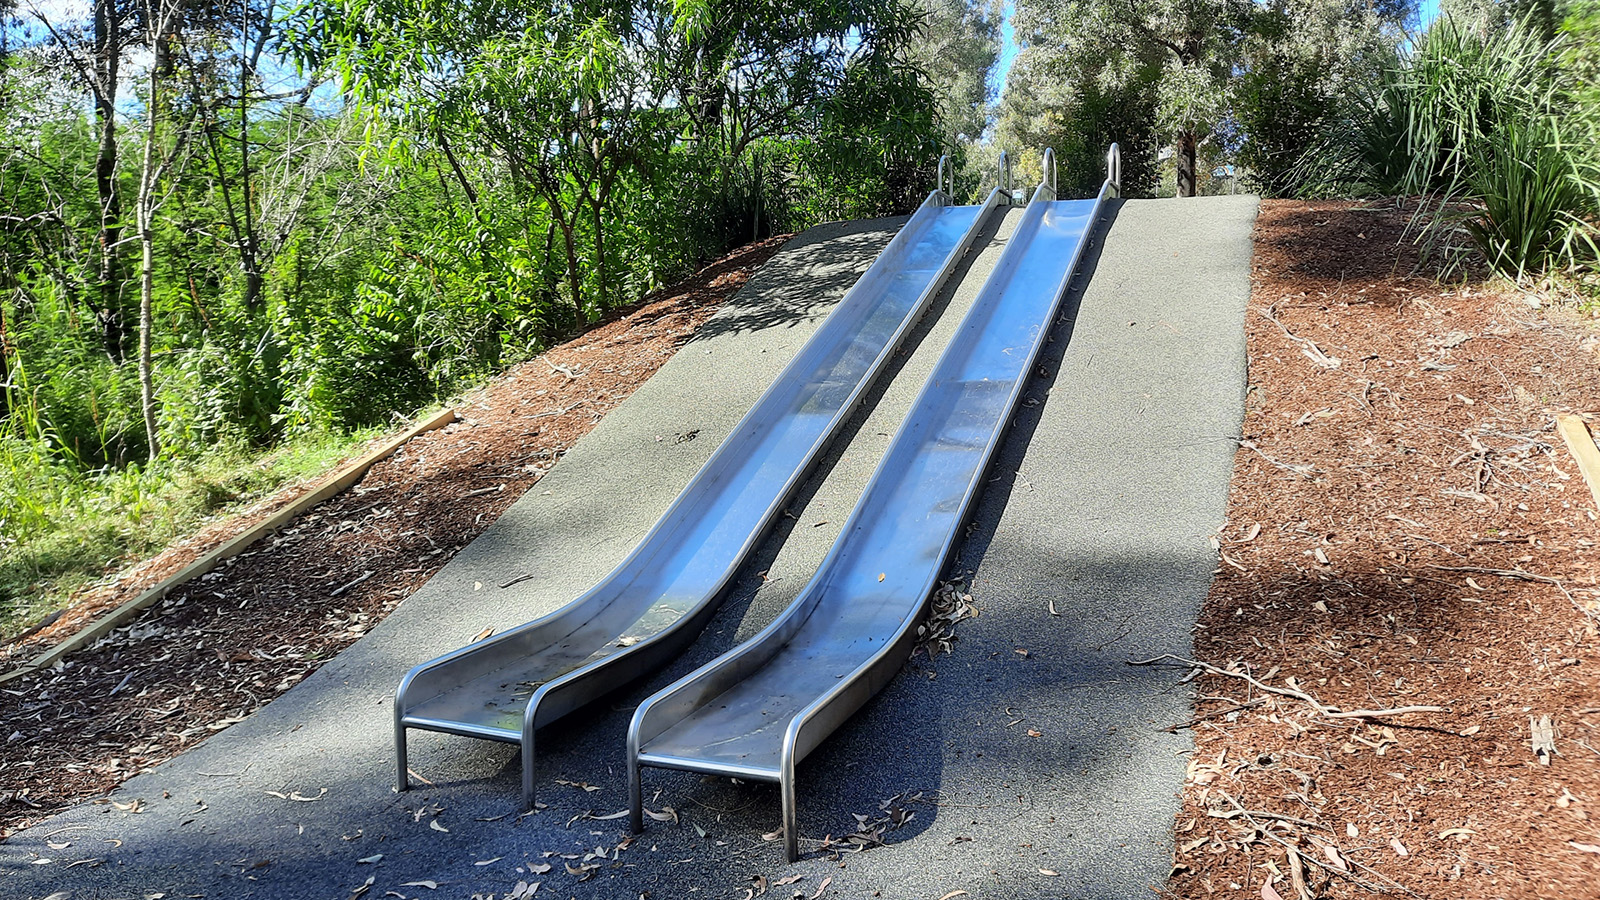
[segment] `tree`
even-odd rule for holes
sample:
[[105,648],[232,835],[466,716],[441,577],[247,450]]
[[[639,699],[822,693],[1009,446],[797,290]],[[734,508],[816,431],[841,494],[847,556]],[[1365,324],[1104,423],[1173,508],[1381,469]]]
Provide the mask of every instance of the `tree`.
[[939,102],[939,115],[943,124],[944,146],[951,150],[975,143],[983,137],[991,118],[990,105],[994,98],[989,79],[1001,50],[999,29],[1003,16],[1003,0],[917,0],[924,21],[910,47],[910,59],[925,75]]
[[164,200],[163,186],[175,166],[181,165],[194,117],[192,106],[180,113],[166,94],[174,75],[175,46],[181,38],[178,32],[185,9],[184,0],[145,0],[146,48],[149,53],[145,100],[143,144],[138,182],[135,223],[141,253],[139,275],[140,290],[138,363],[141,403],[150,461],[159,457],[161,448],[157,418],[153,361],[155,269],[155,217]]
[[1018,3],[1017,31],[1025,46],[1043,48],[1066,59],[1071,69],[1096,71],[1101,84],[1121,89],[1156,72],[1156,112],[1159,131],[1173,141],[1178,159],[1178,196],[1194,196],[1196,185],[1196,156],[1199,145],[1212,137],[1226,110],[1227,83],[1236,61],[1233,49],[1255,6],[1250,0],[1027,0]]
[[1016,26],[1024,55],[1041,53],[1055,72],[1066,72],[1071,96],[1117,95],[1136,97],[1154,93],[1154,129],[1175,151],[1178,195],[1193,196],[1198,186],[1199,148],[1209,144],[1216,156],[1244,160],[1272,191],[1314,137],[1321,119],[1337,110],[1340,96],[1375,71],[1402,36],[1399,27],[1412,13],[1409,0],[1018,0]]
[[1257,7],[1240,42],[1231,95],[1234,155],[1256,188],[1276,195],[1292,190],[1300,174],[1301,161],[1328,120],[1381,80],[1384,67],[1392,63],[1413,8],[1402,0],[1372,3],[1361,0],[1269,0]]

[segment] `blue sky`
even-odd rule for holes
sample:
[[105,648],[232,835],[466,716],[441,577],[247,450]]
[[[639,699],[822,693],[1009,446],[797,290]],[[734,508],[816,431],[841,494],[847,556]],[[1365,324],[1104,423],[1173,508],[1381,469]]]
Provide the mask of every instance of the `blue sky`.
[[[1011,22],[1013,7],[1011,1],[1007,0],[1004,9],[1004,19],[1001,26],[1002,45],[994,76],[994,82],[997,88],[997,95],[1003,92],[1007,76],[1019,49],[1016,42]],[[1426,27],[1438,14],[1440,0],[1421,0],[1419,8],[1421,26]]]

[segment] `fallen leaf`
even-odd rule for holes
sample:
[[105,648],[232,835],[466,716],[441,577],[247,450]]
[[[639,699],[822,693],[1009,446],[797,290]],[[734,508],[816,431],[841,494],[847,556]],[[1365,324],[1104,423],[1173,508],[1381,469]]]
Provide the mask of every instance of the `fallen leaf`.
[[438,883],[432,880],[421,880],[417,881],[403,883],[401,886],[416,887],[423,887],[432,890],[437,889]]
[[1323,847],[1325,855],[1334,866],[1342,871],[1348,871],[1348,865],[1343,858],[1338,849],[1330,845],[1326,845]]
[[1600,854],[1600,845],[1580,843],[1569,841],[1569,845],[1582,852],[1593,853]]
[[47,841],[47,846],[53,850],[62,850],[68,848],[70,845],[70,841],[59,842]]
[[1403,857],[1409,856],[1409,851],[1398,838],[1392,838],[1390,842],[1390,846],[1398,856]]
[[1027,735],[1031,737],[1042,737],[1042,732],[1034,729],[1027,729]]
[[357,864],[376,864],[384,858],[382,853],[363,858],[357,860]]
[[1474,735],[1481,731],[1481,725],[1473,725],[1459,732],[1460,736],[1465,737],[1469,737]]
[[656,821],[662,822],[671,821],[675,824],[679,824],[679,818],[675,810],[669,806],[664,806],[660,812],[652,811],[647,808],[644,810],[645,814]]
[[562,785],[576,787],[588,792],[596,792],[602,789],[598,786],[591,785],[585,782],[575,782],[557,779],[556,783]]
[[590,819],[597,821],[605,821],[618,819],[628,815],[629,809],[624,809],[618,812],[602,816],[589,816]]
[[1270,883],[1263,882],[1260,893],[1262,900],[1283,900],[1282,896],[1274,889]]
[[697,823],[693,825],[694,829],[701,838],[705,838],[707,834],[706,830]]
[[1359,829],[1352,823],[1347,823],[1346,828],[1346,832],[1349,837],[1353,839],[1359,837]]
[[956,897],[961,896],[970,896],[969,892],[962,890],[955,890],[941,896],[938,900],[951,900]]
[[1058,871],[1044,868],[1039,868],[1038,870],[1041,875],[1052,877],[1057,877],[1061,874]]
[[351,891],[351,897],[356,897],[364,894],[375,882],[376,876],[369,876],[364,883]]
[[449,829],[439,823],[437,819],[430,820],[430,828],[440,832],[449,833]]
[[831,875],[822,881],[815,893],[811,895],[810,900],[818,900],[830,885],[832,880]]
[[1056,609],[1052,600],[1047,601],[1048,610],[1050,615],[1058,617],[1061,615]]
[[487,866],[499,861],[505,857],[497,857],[489,859],[474,862],[474,866]]
[[773,886],[784,886],[796,883],[802,880],[807,876],[803,874],[797,874],[773,881]]
[[1474,829],[1463,827],[1458,827],[1445,830],[1440,833],[1440,838],[1446,838],[1454,836],[1459,840],[1463,841],[1467,840],[1470,836],[1478,834]]
[[544,874],[549,872],[553,869],[553,864],[543,863],[544,864],[530,865],[527,867],[530,873],[535,874]]

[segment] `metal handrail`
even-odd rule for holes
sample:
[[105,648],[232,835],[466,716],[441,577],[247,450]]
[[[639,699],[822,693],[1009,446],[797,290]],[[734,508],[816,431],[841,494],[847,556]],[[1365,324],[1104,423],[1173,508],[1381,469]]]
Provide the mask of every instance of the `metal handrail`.
[[997,185],[1004,193],[1011,204],[1015,205],[1016,201],[1013,178],[1012,164],[1009,155],[1006,151],[1001,151],[998,161]]
[[1110,187],[1110,197],[1122,197],[1122,165],[1120,148],[1119,144],[1114,142],[1109,147],[1106,155],[1107,173],[1107,183]]
[[955,190],[955,171],[948,154],[940,156],[936,189],[943,193],[948,200],[953,202]]
[[1048,185],[1052,194],[1056,194],[1058,190],[1057,165],[1053,148],[1045,148],[1042,160],[1042,167],[1041,186]]

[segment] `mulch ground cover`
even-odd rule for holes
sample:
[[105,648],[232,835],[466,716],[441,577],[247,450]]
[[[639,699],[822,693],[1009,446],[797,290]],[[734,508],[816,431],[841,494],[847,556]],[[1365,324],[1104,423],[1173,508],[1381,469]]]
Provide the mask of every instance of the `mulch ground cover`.
[[[495,520],[610,410],[627,398],[784,243],[784,236],[747,246],[580,336],[507,373],[457,407],[458,422],[410,441],[350,490],[309,510],[270,538],[174,593],[85,651],[69,656],[55,667],[0,686],[0,834],[8,835],[86,798],[103,796],[117,785],[230,726],[282,693],[374,626]],[[84,594],[83,602],[25,640],[8,647],[0,664],[12,669],[308,490],[301,485],[209,529]]]
[[1191,723],[1196,743],[1177,823],[1173,875],[1162,895],[1305,900],[1328,897],[1595,898],[1600,896],[1600,530],[1589,490],[1555,428],[1555,413],[1600,413],[1600,323],[1568,306],[1540,307],[1525,294],[1471,279],[1455,285],[1419,275],[1405,213],[1385,204],[1264,202],[1258,222],[1248,330],[1250,389],[1225,526],[1216,534],[1222,560],[1196,632],[1196,661],[1162,660],[1194,676],[1202,700]]
[[[1600,527],[1593,499],[1555,430],[1555,413],[1600,413],[1600,327],[1569,309],[1531,306],[1525,295],[1469,282],[1443,285],[1419,265],[1406,232],[1407,213],[1382,204],[1266,202],[1258,223],[1249,331],[1250,389],[1226,524],[1217,534],[1221,563],[1197,630],[1194,660],[1159,660],[1199,686],[1195,738],[1166,897],[1304,900],[1359,897],[1600,898]],[[320,505],[244,556],[187,587],[63,666],[0,687],[0,826],[10,833],[153,766],[249,714],[367,631],[499,515],[605,413],[645,380],[782,242],[778,239],[736,254],[619,318],[513,371],[460,407],[461,422],[413,441],[346,494]],[[86,604],[9,652],[13,666],[292,498],[290,491],[245,516],[222,523],[90,594]]]

